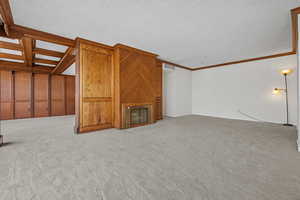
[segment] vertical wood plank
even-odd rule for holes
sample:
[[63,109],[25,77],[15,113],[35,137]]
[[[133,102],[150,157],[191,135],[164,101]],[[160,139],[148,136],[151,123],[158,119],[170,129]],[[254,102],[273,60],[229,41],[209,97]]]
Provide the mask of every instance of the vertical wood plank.
[[60,75],[52,75],[51,78],[51,115],[54,116],[58,116],[65,115],[66,111],[65,110],[65,85],[64,76]]
[[13,75],[12,71],[7,71],[1,70],[0,73],[0,91],[1,89],[0,98],[0,119],[3,120],[13,119],[14,117],[14,109],[13,82]]
[[28,72],[15,72],[15,76],[14,80],[15,80],[14,84],[15,88],[15,118],[28,118],[32,117],[32,73]]
[[34,87],[34,117],[44,117],[49,116],[49,98],[50,100],[49,91],[49,75],[47,74],[34,74],[33,79]]
[[71,115],[75,114],[75,77],[73,76],[65,76],[65,84],[66,92],[65,90],[66,96],[66,115]]

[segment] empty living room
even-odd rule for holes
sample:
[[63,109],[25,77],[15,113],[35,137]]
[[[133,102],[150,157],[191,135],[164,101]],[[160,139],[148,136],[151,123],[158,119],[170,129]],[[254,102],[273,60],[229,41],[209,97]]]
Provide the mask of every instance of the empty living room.
[[149,0],[85,0],[0,0],[0,200],[300,200],[300,73],[299,66],[300,0],[242,0],[222,1],[200,0]]

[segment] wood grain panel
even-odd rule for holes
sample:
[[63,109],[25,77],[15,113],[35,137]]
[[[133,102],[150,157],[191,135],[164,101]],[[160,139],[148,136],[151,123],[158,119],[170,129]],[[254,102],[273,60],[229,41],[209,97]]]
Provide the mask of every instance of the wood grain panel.
[[13,76],[12,71],[7,71],[1,70],[0,73],[0,115],[0,119],[3,120],[13,119],[14,117],[14,105],[13,86]]
[[49,116],[49,75],[47,74],[34,74],[33,78],[34,80],[34,117],[44,117]]
[[73,76],[65,76],[65,80],[66,94],[66,113],[67,115],[71,115],[75,114],[75,77]]
[[65,81],[64,76],[60,75],[52,75],[51,78],[51,114],[52,116],[56,116],[65,115]]
[[84,132],[94,130],[98,130],[112,127],[113,120],[112,101],[113,94],[112,89],[112,79],[113,75],[112,70],[113,69],[112,62],[112,51],[106,48],[101,45],[95,45],[84,41],[80,41],[80,59],[80,63],[76,65],[77,69],[77,75],[79,75],[78,72],[80,72],[80,78],[79,82],[80,88],[79,104],[80,108],[79,113],[76,113],[77,117],[75,118],[81,122],[77,123],[77,132]]
[[155,114],[156,120],[160,120],[163,119],[162,112],[162,101],[161,97],[156,97],[155,112]]
[[[143,55],[136,52],[130,52],[131,55],[124,60],[120,64],[120,80],[121,84],[120,87],[121,103],[134,103],[153,102],[155,101],[156,91],[154,81],[155,83],[156,67],[156,61],[154,57],[148,56]],[[121,48],[121,52],[123,51]],[[122,61],[122,56],[121,59]]]
[[24,51],[23,50],[23,55],[25,59],[25,62],[27,66],[32,67],[33,63],[33,54],[32,50],[34,45],[33,44],[33,40],[30,38],[24,37],[21,39],[21,43],[23,47]]
[[154,82],[156,90],[156,96],[158,97],[162,97],[162,79],[163,73],[163,69],[162,65],[163,67],[162,61],[161,63],[158,59],[157,62],[156,69],[155,74],[156,72],[155,77],[155,82]]
[[83,82],[85,83],[83,87],[84,97],[96,97],[94,96],[103,97],[111,97],[111,86],[112,76],[111,57],[106,54],[99,53],[95,53],[89,50],[86,50],[82,53],[85,55],[84,62],[85,66],[83,77]]
[[15,118],[27,118],[32,117],[32,73],[26,72],[15,72],[15,84],[14,82],[15,88]]
[[155,108],[156,120],[160,120],[163,119],[162,108],[162,97],[163,99],[162,90],[163,85],[162,80],[163,82],[162,78],[163,74],[162,63],[161,61],[157,60],[156,71],[155,80],[156,96],[156,103]]
[[97,101],[99,102],[83,102],[83,111],[84,109],[83,115],[83,119],[82,124],[83,122],[83,127],[100,126],[103,124],[110,124],[111,126],[112,120],[112,112],[111,108],[112,106],[112,102],[101,102]]
[[157,89],[157,87],[161,87],[161,75],[158,73],[162,72],[157,66],[156,55],[154,54],[146,53],[133,48],[129,48],[126,46],[118,45],[115,50],[115,115],[115,127],[121,128],[122,124],[122,118],[120,117],[122,114],[121,110],[122,104],[133,104],[150,103],[154,109],[152,118],[156,120],[156,97],[161,94],[161,89]]

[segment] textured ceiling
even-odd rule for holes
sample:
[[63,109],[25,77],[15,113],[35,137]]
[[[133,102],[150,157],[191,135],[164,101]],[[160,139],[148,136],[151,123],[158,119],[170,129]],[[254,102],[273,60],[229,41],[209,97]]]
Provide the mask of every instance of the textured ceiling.
[[300,0],[221,0],[217,1],[207,0],[128,0],[47,0],[10,0],[15,23],[72,38],[79,36],[84,38],[111,45],[122,43],[159,54],[161,58],[191,67],[204,66],[254,57],[264,56],[284,52],[291,50],[291,28],[290,9],[300,6]]

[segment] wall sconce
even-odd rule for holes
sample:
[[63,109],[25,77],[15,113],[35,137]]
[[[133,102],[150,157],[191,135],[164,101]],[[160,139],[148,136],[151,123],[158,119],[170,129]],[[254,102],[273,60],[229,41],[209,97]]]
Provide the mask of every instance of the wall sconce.
[[275,95],[278,95],[282,93],[283,92],[285,92],[285,89],[278,88],[274,88],[272,93]]
[[289,118],[288,97],[288,88],[287,79],[287,75],[291,74],[294,71],[291,69],[283,69],[285,70],[281,70],[280,72],[284,77],[285,84],[285,88],[284,89],[280,88],[274,88],[273,93],[275,95],[282,94],[280,93],[285,92],[286,110],[286,123],[282,125],[287,126],[293,126],[293,125],[289,123]]

